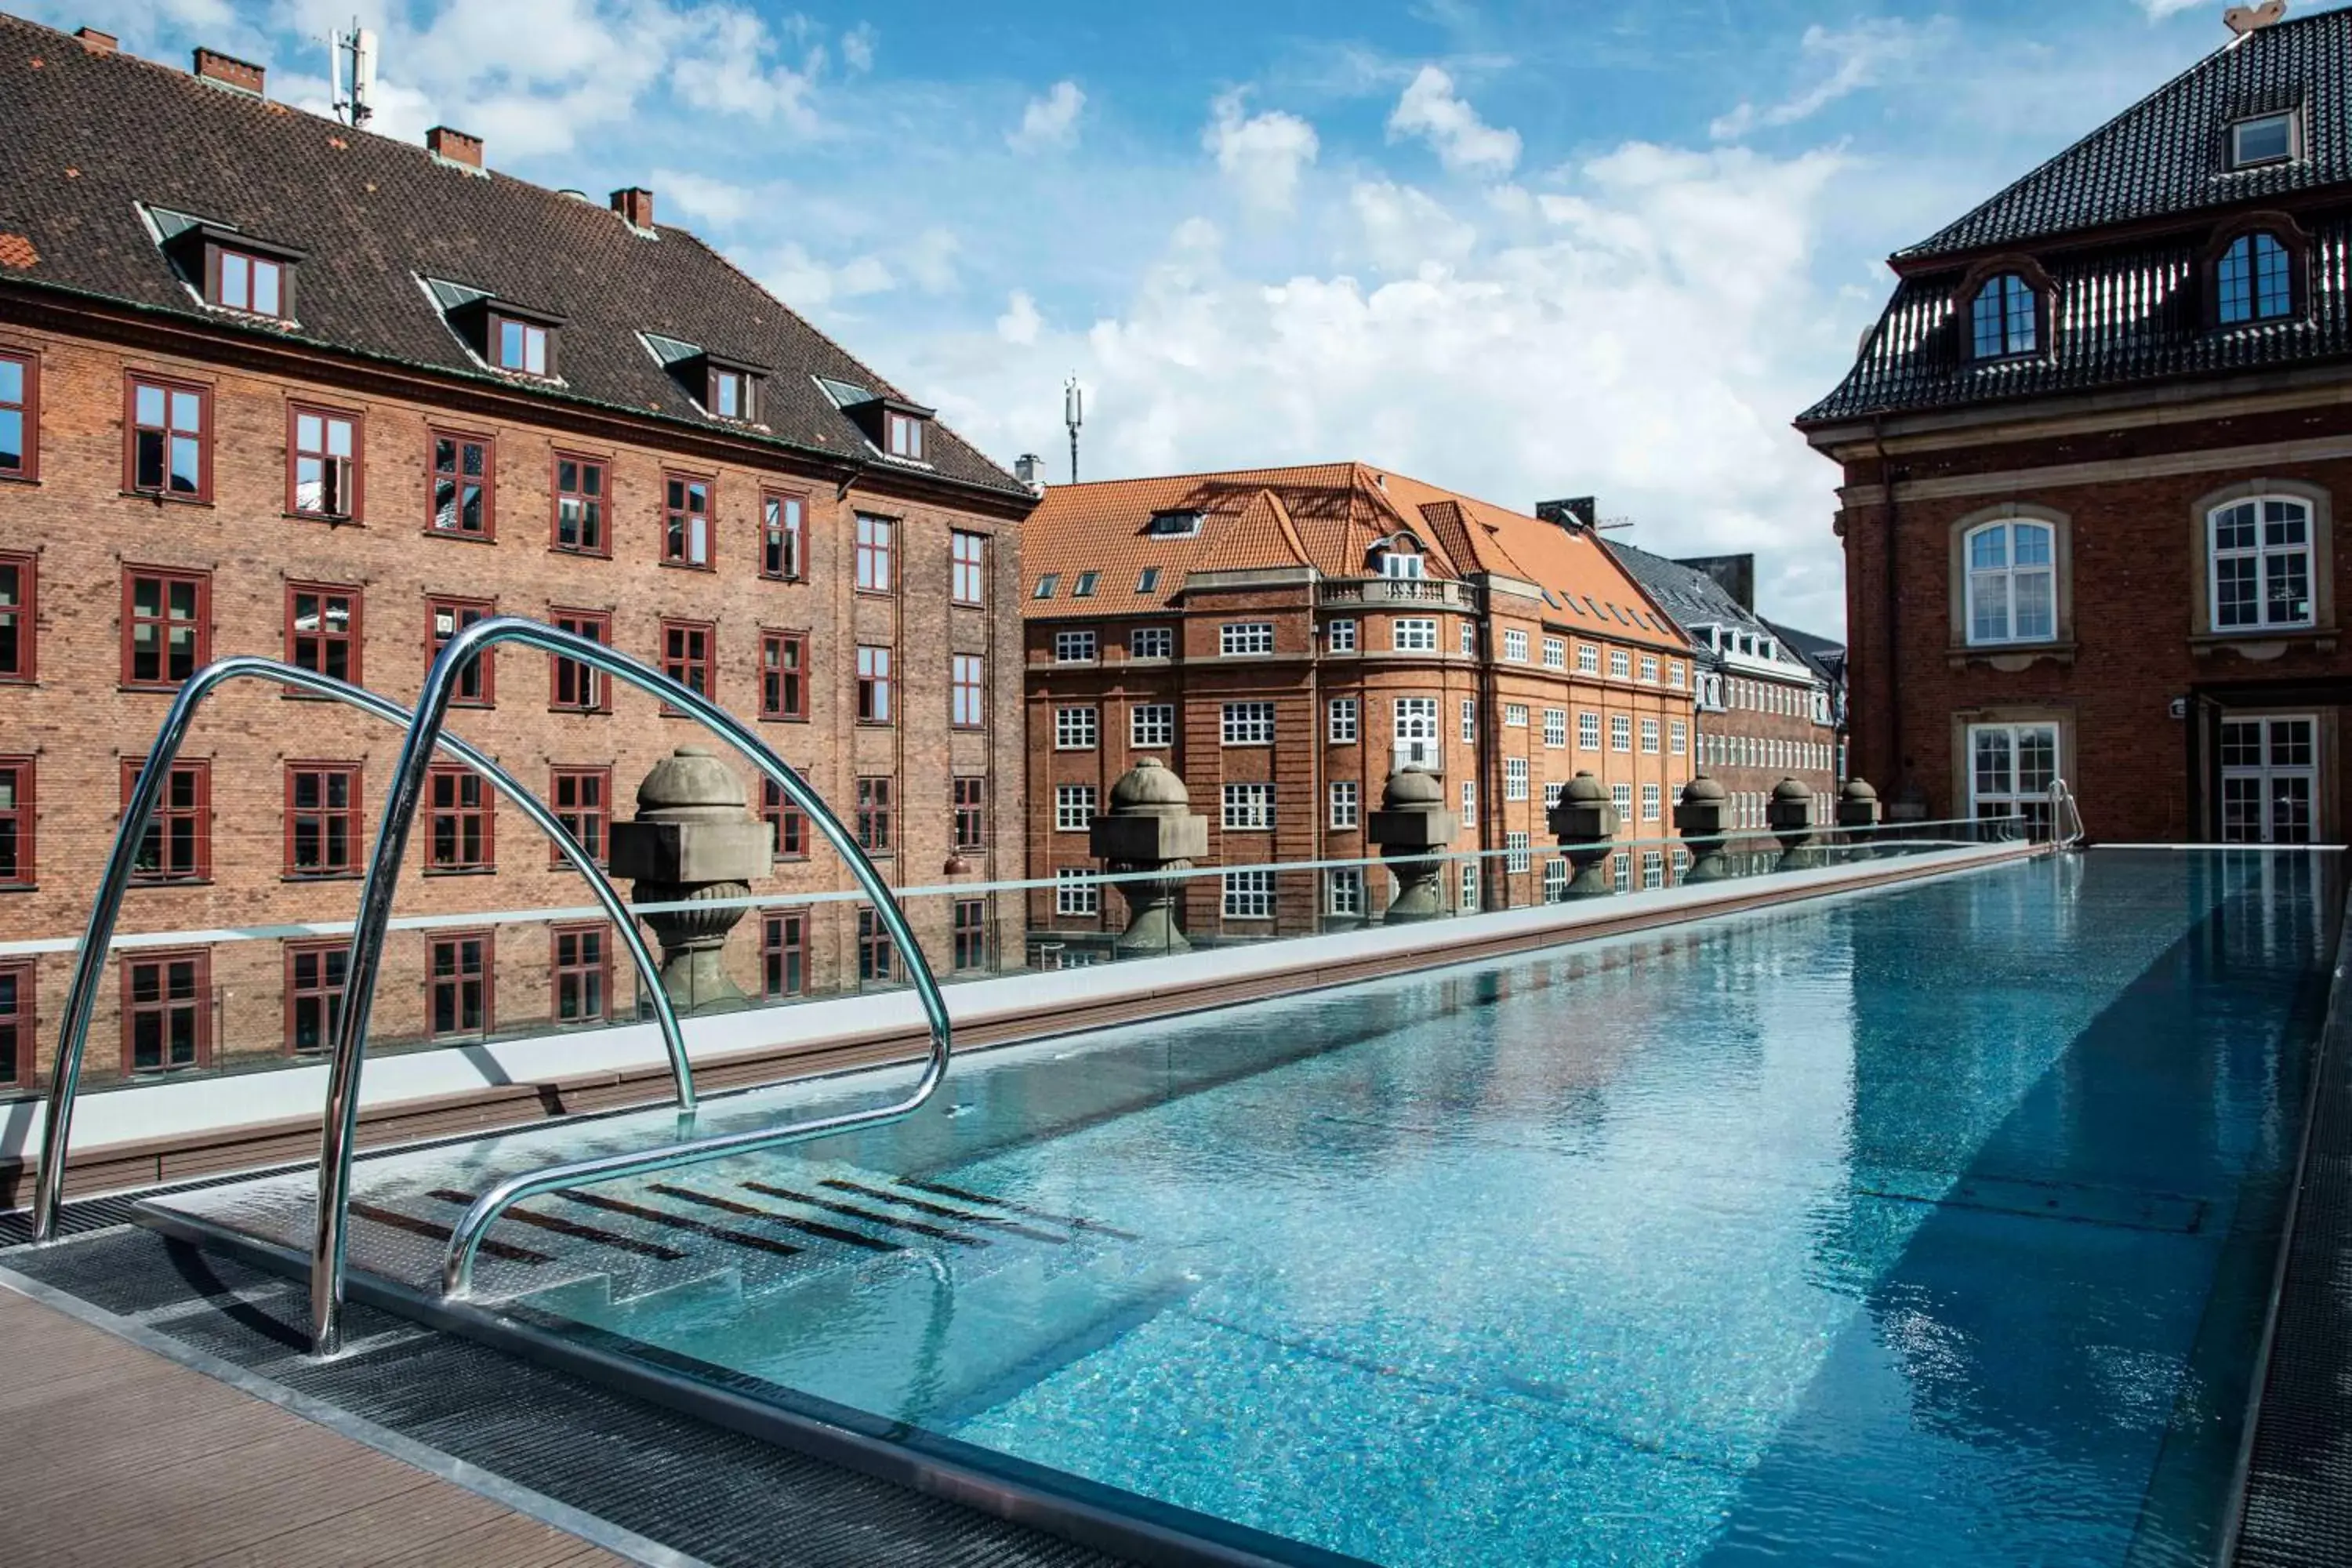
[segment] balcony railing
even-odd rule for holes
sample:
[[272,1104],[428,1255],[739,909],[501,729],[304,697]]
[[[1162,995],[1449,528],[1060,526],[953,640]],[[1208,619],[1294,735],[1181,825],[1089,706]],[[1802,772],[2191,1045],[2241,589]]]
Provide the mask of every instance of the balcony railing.
[[1444,606],[1475,611],[1480,606],[1479,588],[1452,580],[1373,577],[1325,579],[1319,586],[1319,602],[1325,605],[1370,605],[1391,604]]

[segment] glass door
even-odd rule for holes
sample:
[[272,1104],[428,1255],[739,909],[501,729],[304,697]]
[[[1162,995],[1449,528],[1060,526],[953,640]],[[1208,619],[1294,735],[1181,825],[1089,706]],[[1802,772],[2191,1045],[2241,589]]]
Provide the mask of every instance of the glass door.
[[2315,719],[2310,716],[2224,719],[2221,733],[2221,841],[2227,843],[2270,844],[2306,844],[2314,841],[2316,826],[2315,808],[2318,786]]
[[2059,737],[2055,723],[1973,725],[1968,729],[1970,756],[1970,815],[1979,817],[2024,816],[2035,837],[2046,837],[2051,820],[2050,787],[2058,775]]

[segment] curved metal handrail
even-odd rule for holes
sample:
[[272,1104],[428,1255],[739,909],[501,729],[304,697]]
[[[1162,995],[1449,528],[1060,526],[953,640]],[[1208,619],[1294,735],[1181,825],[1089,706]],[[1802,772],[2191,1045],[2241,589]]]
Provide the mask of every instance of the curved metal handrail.
[[2077,848],[2086,836],[2084,827],[2074,795],[2063,778],[2053,776],[2049,792],[2053,845],[2059,849]]
[[[432,747],[439,738],[459,676],[488,647],[518,641],[591,666],[656,696],[726,740],[820,828],[844,859],[904,957],[930,1025],[931,1047],[921,1079],[906,1100],[874,1110],[762,1133],[727,1135],[632,1156],[590,1162],[595,1181],[627,1174],[631,1158],[652,1169],[745,1150],[754,1137],[773,1144],[854,1126],[881,1125],[919,1110],[945,1075],[950,1056],[950,1026],[943,997],[918,941],[877,868],[816,792],[738,720],[684,684],[602,644],[522,617],[499,616],[464,626],[446,643],[429,671],[398,762],[362,893],[333,1053],[321,1151],[310,1284],[313,1352],[323,1356],[340,1350],[351,1174],[363,1048],[387,923]],[[576,1168],[561,1168],[504,1182],[478,1199],[452,1232],[445,1277],[468,1278],[474,1251],[488,1226],[530,1183],[568,1170],[575,1185],[581,1179]]]
[[[232,656],[204,667],[184,682],[151,747],[125,810],[78,956],[62,1020],[35,1190],[33,1237],[37,1242],[52,1241],[60,1208],[72,1114],[97,989],[141,845],[167,776],[198,707],[215,688],[236,679],[264,679],[341,700],[407,731],[413,718],[407,709],[362,688],[283,661],[255,656]],[[586,880],[631,954],[652,1003],[668,1052],[681,1111],[692,1111],[696,1101],[680,1025],[631,912],[599,868],[541,801],[490,759],[459,738],[443,735],[437,745],[480,775],[541,828]]]

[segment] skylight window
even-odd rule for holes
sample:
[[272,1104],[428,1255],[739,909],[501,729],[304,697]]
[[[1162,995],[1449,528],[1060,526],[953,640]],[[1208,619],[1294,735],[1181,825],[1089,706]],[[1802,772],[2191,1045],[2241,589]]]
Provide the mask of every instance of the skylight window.
[[1079,574],[1073,585],[1072,597],[1076,598],[1090,597],[1095,595],[1099,575],[1098,572],[1090,570]]
[[2295,154],[2295,119],[2292,113],[2281,112],[2235,121],[2231,128],[2231,167],[2240,169],[2288,161]]
[[1033,594],[1034,598],[1039,600],[1049,600],[1054,597],[1058,583],[1058,574],[1045,574],[1037,579]]
[[1156,566],[1147,566],[1142,569],[1139,574],[1135,591],[1139,595],[1153,593],[1156,589],[1160,575],[1160,568]]

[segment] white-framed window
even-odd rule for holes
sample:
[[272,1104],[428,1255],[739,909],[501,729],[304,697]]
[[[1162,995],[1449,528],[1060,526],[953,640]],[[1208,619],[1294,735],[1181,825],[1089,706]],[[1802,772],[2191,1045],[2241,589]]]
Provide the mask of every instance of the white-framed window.
[[1630,851],[1619,851],[1611,857],[1612,864],[1612,886],[1615,892],[1623,893],[1630,891],[1632,887],[1632,867],[1633,858]]
[[1507,870],[1512,874],[1524,874],[1531,870],[1532,865],[1529,833],[1525,832],[1507,832],[1506,836]]
[[1359,716],[1358,700],[1354,698],[1331,699],[1328,705],[1328,739],[1330,743],[1352,743],[1357,741],[1359,732]]
[[2233,121],[2231,126],[2231,164],[2233,170],[2287,161],[2295,156],[2297,121],[2293,111],[2269,113]]
[[1475,744],[1476,740],[1476,705],[1475,700],[1465,699],[1460,702],[1460,737],[1464,744]]
[[1634,819],[1633,785],[1620,783],[1611,785],[1612,802],[1622,822],[1631,824]]
[[1223,913],[1228,919],[1257,920],[1271,919],[1275,913],[1275,873],[1269,870],[1246,870],[1225,873],[1223,879]]
[[1640,680],[1650,684],[1656,684],[1660,678],[1660,662],[1654,656],[1644,655],[1640,661]]
[[1097,658],[1097,634],[1092,630],[1065,630],[1055,633],[1054,649],[1055,660],[1062,663],[1091,662]]
[[1664,887],[1664,852],[1659,850],[1644,850],[1642,857],[1642,885],[1644,889],[1654,889]]
[[1528,799],[1529,783],[1529,766],[1526,758],[1507,758],[1504,762],[1506,800],[1521,801]]
[[1063,784],[1055,786],[1055,831],[1081,833],[1087,832],[1097,811],[1097,787],[1090,784]]
[[1555,903],[1564,900],[1569,881],[1569,863],[1563,857],[1546,859],[1543,869],[1544,898],[1547,902]]
[[1564,794],[1565,783],[1560,781],[1547,781],[1543,787],[1543,802],[1547,813],[1559,805]]
[[1099,913],[1099,884],[1089,879],[1095,874],[1087,868],[1062,868],[1055,870],[1055,910],[1058,916],[1093,916]]
[[1362,916],[1365,908],[1363,874],[1361,868],[1333,868],[1327,876],[1327,912],[1336,916]]
[[1688,728],[1686,721],[1678,719],[1669,721],[1669,753],[1677,756],[1685,755],[1688,748]]
[[1175,741],[1175,709],[1173,704],[1139,704],[1130,710],[1130,743],[1136,747],[1171,747]]
[[1227,831],[1271,831],[1274,826],[1274,785],[1270,783],[1229,784],[1223,785],[1222,827]]
[[1630,678],[1631,665],[1631,656],[1623,649],[1612,649],[1610,655],[1610,674],[1612,678],[1622,679]]
[[1641,785],[1642,821],[1654,822],[1661,820],[1662,811],[1662,786],[1655,783],[1645,783]]
[[1171,658],[1173,654],[1173,629],[1167,626],[1139,626],[1129,633],[1129,657],[1135,660]]
[[1542,642],[1542,663],[1546,668],[1559,670],[1565,670],[1567,644],[1564,638],[1552,636],[1545,636]]
[[1357,650],[1357,622],[1351,618],[1336,618],[1328,622],[1326,626],[1327,650],[1332,653],[1351,653]]
[[2302,715],[2227,718],[2221,725],[2221,839],[2229,843],[2308,844],[2315,840],[2318,779],[2315,718]]
[[1641,720],[1641,751],[1646,754],[1658,754],[1660,748],[1660,721],[1652,717],[1645,717]]
[[1543,740],[1546,747],[1551,749],[1564,749],[1568,742],[1568,715],[1565,710],[1547,709],[1544,715],[1543,729]]
[[1504,711],[1506,727],[1527,728],[1529,723],[1529,710],[1527,704],[1514,703],[1506,703]]
[[1419,580],[1425,576],[1423,557],[1409,548],[1392,547],[1380,552],[1379,563],[1383,578],[1400,580]]
[[1629,752],[1633,750],[1632,736],[1632,720],[1629,715],[1614,714],[1610,716],[1611,749],[1617,752]]
[[1092,706],[1062,706],[1055,709],[1055,746],[1057,750],[1094,750],[1097,743],[1097,710]]
[[1400,617],[1391,620],[1391,650],[1402,652],[1433,652],[1437,645],[1437,621],[1433,618],[1412,617]]
[[1475,623],[1465,620],[1459,624],[1459,651],[1465,658],[1475,658],[1478,651],[1477,627]]
[[1275,739],[1276,704],[1266,701],[1239,701],[1222,704],[1222,744],[1228,746],[1270,745]]
[[1988,817],[2023,815],[2040,825],[2049,821],[2049,789],[2058,773],[2060,734],[2056,723],[2036,723],[1969,725],[1968,731],[1970,774],[1969,805],[1972,816]]
[[1521,629],[1506,629],[1503,634],[1503,658],[1506,661],[1522,663],[1528,662],[1529,656],[1529,640],[1528,632]]
[[1967,567],[1966,602],[1968,641],[1970,645],[2045,642],[2055,637],[2055,528],[2048,522],[2004,519],[1971,528],[1963,539]]
[[1360,785],[1357,781],[1332,781],[1329,785],[1329,825],[1332,829],[1353,830],[1360,824]]
[[2210,583],[2212,625],[2215,631],[2302,626],[2314,623],[2311,508],[2307,502],[2292,497],[2264,496],[2232,501],[2209,513]]
[[1220,628],[1220,653],[1225,657],[1269,655],[1275,651],[1275,631],[1273,623],[1264,622],[1223,623]]
[[1475,826],[1477,822],[1478,797],[1476,781],[1465,778],[1460,784],[1461,809],[1460,814],[1462,825],[1465,826]]
[[1577,649],[1577,668],[1580,674],[1597,675],[1601,668],[1599,649],[1595,647],[1588,644],[1579,644]]
[[1601,715],[1595,711],[1580,710],[1578,715],[1579,750],[1598,752],[1601,748]]
[[1480,906],[1479,889],[1479,864],[1475,858],[1460,863],[1458,909],[1463,913],[1475,912]]
[[1666,667],[1667,683],[1672,689],[1682,690],[1685,685],[1685,667],[1680,659],[1668,660]]

